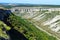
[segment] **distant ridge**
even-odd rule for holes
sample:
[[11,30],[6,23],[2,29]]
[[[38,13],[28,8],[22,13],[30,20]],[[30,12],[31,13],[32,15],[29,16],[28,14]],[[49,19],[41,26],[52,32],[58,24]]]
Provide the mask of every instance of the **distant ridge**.
[[60,5],[52,5],[40,4],[30,4],[18,3],[0,3],[0,6],[7,6],[18,7],[60,7]]

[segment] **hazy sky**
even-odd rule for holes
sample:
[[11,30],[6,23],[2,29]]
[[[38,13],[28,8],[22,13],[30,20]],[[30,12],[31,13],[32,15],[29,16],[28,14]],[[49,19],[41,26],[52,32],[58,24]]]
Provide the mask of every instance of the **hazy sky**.
[[24,3],[35,4],[51,4],[56,5],[60,5],[60,0],[0,0],[0,3]]

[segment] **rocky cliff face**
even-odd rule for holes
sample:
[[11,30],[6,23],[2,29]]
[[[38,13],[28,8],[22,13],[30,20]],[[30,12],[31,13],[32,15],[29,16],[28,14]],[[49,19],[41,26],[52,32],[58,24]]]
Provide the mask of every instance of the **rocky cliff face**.
[[[30,19],[30,21],[32,21],[33,23],[46,30],[47,32],[50,32],[52,35],[55,35],[60,38],[59,34],[60,35],[60,8],[45,8],[43,7],[43,8],[38,8],[37,10],[39,11],[34,10],[37,9],[32,7],[31,8],[23,7],[21,8],[21,7],[12,8],[13,10],[18,9],[19,10],[13,11],[15,15],[20,17],[20,16],[26,19]],[[25,10],[28,10],[28,11],[25,11]],[[32,9],[32,10],[31,9]],[[31,11],[30,11],[31,10]],[[55,34],[54,34],[55,33]]]

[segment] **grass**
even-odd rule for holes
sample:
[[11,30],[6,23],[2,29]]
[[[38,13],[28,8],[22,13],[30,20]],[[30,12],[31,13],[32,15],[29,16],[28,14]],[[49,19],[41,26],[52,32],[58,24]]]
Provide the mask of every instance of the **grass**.
[[57,40],[55,37],[51,36],[44,32],[36,28],[32,23],[25,19],[23,19],[20,17],[14,15],[10,15],[9,20],[9,21],[14,27],[14,28],[20,32],[24,35],[26,35],[24,36],[30,40]]

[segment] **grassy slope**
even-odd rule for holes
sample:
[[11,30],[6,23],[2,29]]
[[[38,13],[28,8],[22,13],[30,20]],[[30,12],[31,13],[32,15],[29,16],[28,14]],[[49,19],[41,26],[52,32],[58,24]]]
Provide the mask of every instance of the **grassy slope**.
[[28,38],[30,40],[35,40],[33,39],[40,40],[57,40],[57,39],[51,36],[50,36],[44,32],[38,29],[31,23],[27,20],[23,19],[20,17],[14,15],[10,15],[9,19],[7,20],[13,25],[11,26],[15,26],[13,27],[24,35],[27,37],[25,38]]
[[5,22],[0,21],[0,37],[6,38],[6,40],[9,36],[1,29],[5,28],[6,30],[10,30],[10,27],[5,24],[3,23]]

